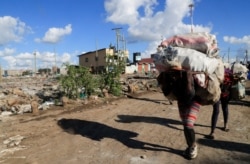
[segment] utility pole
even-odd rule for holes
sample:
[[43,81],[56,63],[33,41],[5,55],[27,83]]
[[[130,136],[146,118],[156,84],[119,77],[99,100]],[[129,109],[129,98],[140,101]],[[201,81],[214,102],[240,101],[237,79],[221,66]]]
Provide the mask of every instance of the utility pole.
[[124,39],[124,35],[122,36],[120,41],[123,42],[122,53],[122,57],[125,57],[126,53],[126,40]]
[[190,10],[191,24],[191,33],[193,33],[193,10],[194,4],[190,4],[189,6]]
[[0,82],[2,82],[2,68],[0,64]]
[[123,29],[121,28],[114,28],[111,30],[115,30],[116,34],[116,45],[117,43],[116,48],[117,53],[119,49],[119,43],[120,33],[120,29]]
[[54,47],[54,51],[55,63],[55,72],[53,73],[57,74],[57,70],[56,57],[55,49]]
[[246,50],[246,64],[248,64],[248,50]]
[[248,62],[248,50],[245,50],[245,56],[243,64],[245,62],[247,66]]
[[125,51],[125,41],[124,36],[121,36],[120,40],[123,44],[122,45],[122,50]]
[[96,55],[95,56],[96,66],[95,71],[97,75],[99,71],[98,64],[98,51],[97,40],[96,43]]
[[36,77],[36,50],[34,53],[34,74]]

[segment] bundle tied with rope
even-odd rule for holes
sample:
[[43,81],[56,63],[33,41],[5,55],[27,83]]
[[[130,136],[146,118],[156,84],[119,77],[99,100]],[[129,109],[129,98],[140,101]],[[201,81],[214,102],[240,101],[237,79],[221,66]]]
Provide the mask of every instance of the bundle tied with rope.
[[[152,56],[154,62],[157,69],[160,73],[158,80],[159,84],[166,90],[164,95],[170,99],[183,99],[183,97],[189,97],[196,96],[200,101],[201,105],[207,105],[212,104],[218,101],[221,93],[220,86],[224,79],[224,65],[221,59],[218,54],[219,50],[217,46],[217,42],[215,36],[207,33],[188,33],[190,34],[178,35],[173,37],[169,39],[165,40],[159,45],[157,49],[157,53]],[[186,75],[183,77],[182,75]]]

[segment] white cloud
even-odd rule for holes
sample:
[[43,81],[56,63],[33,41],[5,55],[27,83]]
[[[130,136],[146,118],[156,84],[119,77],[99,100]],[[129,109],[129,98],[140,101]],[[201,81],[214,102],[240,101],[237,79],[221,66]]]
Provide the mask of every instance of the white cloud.
[[[66,63],[75,64],[79,61],[71,61],[76,55],[76,53],[70,54],[71,53],[56,54],[53,52],[45,51],[47,52],[42,52],[36,51],[36,58],[35,58],[34,53],[35,52],[29,53],[30,52],[20,53],[15,56],[13,54],[16,52],[14,51],[16,50],[7,48],[2,51],[0,51],[0,56],[2,56],[3,61],[6,63],[5,67],[2,69],[28,69],[33,70],[35,66],[35,59],[36,59],[36,69],[43,68],[50,68],[55,65],[58,67],[61,67],[63,63]],[[7,68],[6,66],[7,64],[8,66]]]
[[68,53],[64,53],[61,58],[60,63],[66,63],[71,61],[71,55]]
[[23,35],[29,32],[31,32],[31,28],[27,26],[24,22],[20,21],[18,18],[14,18],[10,16],[2,16],[4,17],[0,17],[0,45],[2,45],[6,44],[10,42],[18,42],[22,40]]
[[120,24],[127,24],[131,25],[136,24],[139,18],[140,18],[140,14],[138,10],[140,7],[144,8],[144,12],[146,16],[151,16],[153,12],[152,10],[154,5],[158,4],[156,0],[138,0],[134,1],[120,0],[119,1],[115,0],[108,0],[106,1],[105,2],[105,8],[108,14],[107,21],[108,21]]
[[3,58],[7,64],[7,68],[6,66],[2,69],[32,69],[33,65],[31,64],[33,64],[33,60],[29,59],[19,59],[13,56],[4,56]]
[[[165,3],[159,1],[159,3],[155,0],[139,0],[135,1],[119,0],[105,0],[105,8],[108,14],[106,20],[113,23],[117,24],[128,25],[128,33],[129,35],[127,39],[128,42],[133,42],[144,41],[149,42],[149,46],[145,52],[150,54],[155,52],[157,46],[157,42],[160,43],[162,37],[167,38],[176,34],[188,33],[191,29],[191,24],[184,24],[183,19],[190,15],[190,8],[188,7],[194,0],[165,0]],[[194,25],[193,28],[196,33],[200,31],[205,32],[210,32],[212,27],[206,27],[199,25]],[[164,10],[155,12],[153,8],[160,7],[157,5],[163,5]]]
[[[7,48],[6,48],[1,51],[0,50],[0,55],[2,58],[2,59],[4,62],[0,64],[4,64],[4,69],[32,69],[33,66],[34,68],[34,54],[32,53],[27,52],[16,54],[14,53],[16,53],[15,49]],[[40,55],[38,52],[37,54],[38,58]],[[9,67],[6,67],[7,66]]]
[[22,53],[17,55],[16,58],[21,59],[31,59],[32,58],[33,60],[34,56],[30,53],[26,52],[27,53]]
[[42,39],[36,38],[35,41],[38,42],[54,43],[56,43],[60,41],[65,35],[67,35],[71,34],[72,30],[71,24],[66,25],[64,28],[58,28],[54,27],[49,29],[45,34],[45,35]]
[[[16,64],[16,60],[17,60],[15,57],[11,56],[4,56],[3,58],[8,64],[8,68],[9,66],[8,70],[9,69],[13,68]],[[7,68],[6,67],[6,69],[7,69]]]
[[224,41],[232,44],[245,44],[249,46],[250,46],[250,35],[246,36],[241,37],[243,38],[239,38],[232,36],[224,36],[223,39]]
[[34,62],[34,55],[30,53],[27,52],[18,54],[15,56],[14,57],[14,52],[16,52],[12,49],[8,49],[10,50],[6,50],[9,51],[1,58],[8,64],[4,64],[9,66],[6,68],[4,69],[32,69]]
[[15,49],[8,48],[4,48],[1,52],[0,50],[0,56],[10,56],[14,54],[15,53]]
[[37,63],[43,63],[39,65],[43,65],[43,67],[49,67],[53,65],[58,65],[56,66],[61,67],[62,64],[66,62],[72,63],[70,62],[71,60],[71,55],[69,53],[65,53],[58,55],[60,54],[56,54],[53,52],[36,52],[36,55]]
[[22,59],[17,59],[15,63],[11,64],[10,63],[11,68],[17,68],[24,69],[33,70],[33,60],[29,59],[24,60]]
[[37,60],[41,61],[42,62],[54,63],[56,59],[55,57],[55,53],[53,52],[41,52],[43,53],[39,53],[38,57],[37,55]]

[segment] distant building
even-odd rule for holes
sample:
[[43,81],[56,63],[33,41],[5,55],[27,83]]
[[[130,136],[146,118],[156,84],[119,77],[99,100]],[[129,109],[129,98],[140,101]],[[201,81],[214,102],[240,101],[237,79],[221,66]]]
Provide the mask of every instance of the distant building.
[[155,66],[152,58],[142,58],[141,60],[137,62],[137,69],[139,73],[146,73],[150,72],[155,71]]
[[55,74],[60,74],[60,68],[59,68],[56,66],[52,66],[52,73]]
[[5,76],[21,76],[24,71],[25,70],[3,70],[3,71],[2,75]]
[[141,53],[140,52],[137,52],[133,53],[133,63],[136,63],[140,61],[141,59]]
[[128,66],[126,66],[126,73],[129,74],[136,73],[134,72],[141,73],[145,73],[156,72],[155,64],[154,63],[152,58],[140,58],[140,60],[134,60],[133,64],[132,64]]
[[105,48],[94,51],[92,51],[79,55],[79,65],[82,66],[90,68],[92,71],[92,72],[96,73],[104,71],[106,71],[107,63],[107,56],[111,56],[110,55],[115,57],[115,59],[122,59],[125,61],[127,61],[129,54],[130,53],[126,50],[127,51],[121,51],[117,52],[116,53],[115,48]]

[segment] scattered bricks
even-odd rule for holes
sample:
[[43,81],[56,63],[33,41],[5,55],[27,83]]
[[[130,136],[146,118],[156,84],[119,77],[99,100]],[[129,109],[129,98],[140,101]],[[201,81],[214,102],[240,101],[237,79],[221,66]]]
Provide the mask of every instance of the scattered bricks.
[[143,80],[141,81],[142,85],[146,86],[147,85],[147,81],[149,80]]
[[37,101],[32,101],[31,104],[31,109],[33,114],[38,115],[39,113],[39,108],[38,110],[39,103],[38,105]]
[[18,109],[17,107],[18,111],[18,114],[29,113],[33,112],[32,111],[31,106],[31,104],[24,104],[22,105],[18,105]]
[[13,97],[9,97],[9,99],[8,97],[6,101],[8,106],[12,106],[18,103],[18,102],[17,98]]
[[103,89],[103,91],[102,91],[104,95],[104,97],[109,97],[108,90],[107,89]]
[[13,94],[16,95],[23,97],[25,97],[26,96],[24,92],[20,89],[18,88],[14,88],[12,91]]
[[7,104],[3,104],[2,106],[2,103],[0,107],[1,111],[10,111],[11,109],[10,108]]
[[[90,104],[92,103],[97,104],[100,100],[98,96],[91,96],[87,98],[87,96],[83,95],[82,99],[78,100],[73,100],[66,97],[62,97],[61,91],[59,85],[56,80],[48,78],[12,78],[8,81],[1,83],[0,94],[0,114],[4,111],[9,111],[13,114],[20,114],[28,112],[32,112],[34,114],[39,114],[39,110],[45,110],[49,108],[49,105],[55,104],[56,105],[60,104],[64,107],[68,108],[72,105],[76,105],[77,101],[80,101],[79,104]],[[134,93],[142,91],[147,91],[154,87],[158,88],[158,84],[156,78],[147,78],[149,77],[134,75],[124,75],[120,80],[120,84],[122,85],[122,89],[123,93]],[[105,98],[112,96],[107,89],[101,90],[97,90],[101,92]],[[29,109],[28,103],[31,107]]]
[[89,96],[89,99],[92,100],[97,100],[98,98],[98,96],[94,95]]
[[65,106],[69,103],[69,99],[67,97],[63,96],[62,98],[62,102],[63,106]]
[[145,87],[147,91],[150,90],[150,86],[147,82],[145,85]]
[[138,84],[130,84],[128,85],[129,89],[129,93],[136,93],[139,89],[140,91],[140,88]]
[[11,137],[10,138],[3,141],[4,142],[2,143],[8,147],[14,147],[20,145],[21,142],[25,137],[18,135]]
[[130,93],[134,93],[135,92],[135,88],[133,84],[129,84],[128,87],[129,94]]

